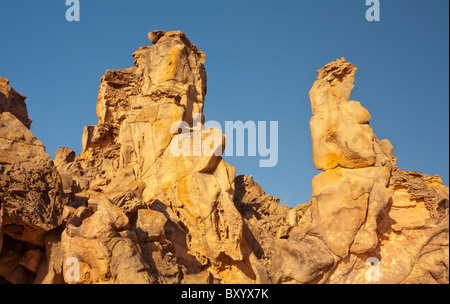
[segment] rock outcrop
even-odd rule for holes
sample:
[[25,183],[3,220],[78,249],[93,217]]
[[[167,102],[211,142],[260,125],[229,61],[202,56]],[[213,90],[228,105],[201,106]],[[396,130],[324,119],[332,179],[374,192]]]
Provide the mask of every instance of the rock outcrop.
[[[88,208],[70,220],[62,239],[63,247],[67,248],[66,255],[76,257],[86,264],[86,275],[94,282],[155,282],[181,282],[184,277],[204,271],[208,271],[217,277],[232,283],[248,277],[244,273],[247,267],[242,249],[242,219],[233,202],[233,185],[235,170],[218,155],[195,154],[194,138],[197,134],[203,141],[214,135],[214,130],[193,129],[204,120],[202,112],[206,89],[205,55],[200,51],[180,32],[158,32],[150,35],[155,45],[141,48],[134,53],[135,67],[123,70],[108,71],[101,81],[97,107],[99,125],[86,127],[83,136],[83,151],[79,157],[73,159],[71,150],[61,149],[57,154],[57,165],[65,183],[64,188],[76,198],[87,201]],[[116,257],[114,249],[117,242],[123,243],[136,267],[125,267],[130,274],[115,273],[109,266]],[[190,144],[189,155],[174,156],[169,145],[187,140]],[[104,249],[95,251],[96,256],[91,256],[90,250],[81,245],[90,241]],[[180,128],[193,128],[187,132],[173,129],[173,125],[180,121]],[[222,149],[224,139],[220,136],[219,145],[212,150]],[[104,261],[102,265],[94,265],[97,260]],[[99,234],[90,234],[97,229]],[[120,258],[122,264],[126,259]]]
[[[432,178],[422,174],[401,171],[395,166],[396,160],[392,155],[393,147],[388,140],[378,140],[369,125],[370,114],[358,102],[349,100],[353,84],[356,67],[341,58],[327,65],[318,71],[318,78],[310,93],[313,116],[311,120],[311,130],[313,146],[313,157],[316,168],[324,171],[315,177],[312,182],[313,190],[311,202],[311,227],[309,232],[320,237],[340,260],[328,279],[329,283],[367,283],[371,282],[392,283],[419,282],[424,283],[437,283],[448,282],[448,187],[442,185],[442,181],[437,177]],[[376,270],[377,278],[366,274]]]
[[30,129],[32,121],[28,118],[28,113],[25,101],[26,97],[20,94],[12,88],[9,84],[9,80],[4,78],[0,77],[0,113],[9,112],[19,120],[26,128]]
[[[379,282],[387,284],[407,283],[420,284],[449,283],[448,264],[449,259],[448,246],[448,226],[448,187],[442,185],[441,179],[414,172],[406,172],[395,168],[391,176],[390,189],[395,192],[387,205],[380,213],[377,222],[377,230],[378,242],[377,247],[370,251],[360,254],[351,254],[341,261],[334,271],[328,282],[333,283],[373,283],[372,278],[365,273],[371,269],[377,273]],[[375,261],[376,265],[369,265],[371,260]],[[434,201],[429,205],[425,202],[430,200]]]
[[225,136],[216,128],[205,128],[203,110],[206,92],[205,55],[181,32],[154,31],[148,35],[153,45],[139,48],[134,54],[134,67],[122,70],[108,70],[101,79],[97,107],[98,125],[85,127],[82,137],[83,149],[78,157],[71,148],[59,148],[52,162],[42,143],[32,135],[24,98],[10,87],[6,79],[0,79],[0,283],[78,284],[105,283],[181,284],[204,283],[448,283],[448,217],[449,191],[440,178],[398,169],[389,140],[378,140],[369,125],[370,115],[358,102],[349,100],[357,68],[341,58],[318,70],[318,78],[310,92],[312,110],[311,129],[314,165],[323,172],[314,177],[311,201],[293,208],[280,205],[280,200],[264,192],[251,176],[235,176],[237,171],[220,157],[225,147]]
[[318,169],[326,170],[314,178],[312,182],[313,191],[312,196],[312,226],[310,232],[320,236],[337,257],[345,258],[350,251],[359,254],[372,250],[376,247],[378,242],[376,234],[378,215],[387,204],[393,193],[388,189],[391,171],[392,145],[386,140],[380,143],[369,126],[370,114],[357,101],[348,101],[353,85],[356,67],[343,58],[327,65],[318,71],[318,79],[314,84],[310,93],[313,116],[311,120],[311,128],[314,166]]
[[42,257],[46,234],[61,225],[64,206],[67,202],[62,190],[62,184],[59,174],[50,157],[45,151],[44,145],[33,136],[29,129],[31,121],[28,117],[26,106],[24,102],[25,98],[9,86],[9,81],[0,77],[0,211],[0,275],[12,283],[28,283],[32,282]]

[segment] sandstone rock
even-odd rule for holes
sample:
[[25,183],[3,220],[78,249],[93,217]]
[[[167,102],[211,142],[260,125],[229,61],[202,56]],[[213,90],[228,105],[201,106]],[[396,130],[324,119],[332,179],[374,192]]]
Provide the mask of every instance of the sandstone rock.
[[[204,140],[218,133],[219,147],[223,151],[224,136],[213,129],[203,130],[201,124],[203,120],[202,112],[206,89],[205,55],[194,46],[182,32],[153,32],[149,36],[155,46],[141,48],[134,53],[135,67],[119,71],[107,71],[101,80],[97,108],[99,125],[86,127],[83,136],[83,150],[79,157],[72,158],[73,153],[64,148],[57,152],[57,165],[63,179],[65,192],[77,195],[85,192],[89,197],[89,208],[96,212],[91,216],[96,231],[101,230],[101,223],[97,219],[100,209],[95,200],[100,195],[109,198],[114,206],[118,206],[131,221],[136,214],[137,243],[153,241],[164,243],[173,241],[165,239],[164,227],[167,220],[165,216],[146,207],[156,201],[163,202],[172,216],[170,226],[180,234],[190,235],[185,250],[177,251],[187,263],[185,267],[194,269],[199,265],[209,265],[220,273],[223,262],[228,260],[243,261],[243,255],[240,248],[242,236],[242,219],[233,202],[233,184],[235,169],[225,163],[219,155],[196,154],[194,141],[197,134]],[[189,140],[190,155],[174,156],[170,148],[170,143]],[[200,124],[200,129],[191,129],[180,134],[172,126],[175,122],[183,122],[192,127],[195,121]],[[81,184],[82,178],[89,178],[83,190]],[[141,190],[130,192],[135,186]],[[191,257],[195,257],[196,263],[192,263]],[[63,243],[70,242],[65,236]],[[118,226],[113,228],[117,231],[121,230]],[[106,209],[99,214],[106,214]],[[155,215],[157,220],[150,219]],[[94,263],[90,260],[87,265]],[[93,259],[100,258],[94,255]]]
[[140,242],[151,241],[157,241],[161,242],[165,239],[165,235],[164,227],[167,221],[166,217],[162,213],[155,211],[147,209],[147,210],[142,209],[138,211],[136,226],[138,230],[138,239]]
[[324,243],[317,238],[313,237],[306,237],[300,241],[282,240],[278,240],[274,247],[277,252],[272,257],[273,268],[275,273],[274,278],[274,283],[309,283],[323,276],[334,264],[335,260],[333,255]]
[[[203,113],[206,89],[205,55],[180,31],[148,33],[153,46],[143,46],[133,53],[134,67],[121,70],[108,70],[101,79],[97,107],[98,125],[85,127],[82,137],[83,148],[79,156],[69,148],[59,148],[52,163],[42,144],[30,133],[24,98],[10,87],[7,80],[0,78],[0,208],[5,213],[0,215],[0,283],[75,284],[194,284],[383,283],[448,283],[449,233],[448,225],[449,191],[440,178],[414,172],[406,172],[397,168],[392,145],[388,140],[378,140],[369,125],[370,115],[358,102],[349,100],[357,67],[341,58],[318,70],[318,78],[310,92],[312,112],[311,127],[314,166],[324,171],[313,178],[311,201],[292,208],[280,205],[280,200],[264,192],[251,176],[236,176],[236,169],[224,161],[225,136],[216,128],[205,128]],[[73,267],[80,273],[78,278],[70,276],[76,272]],[[374,271],[378,272],[378,281],[373,280]]]
[[[416,284],[421,283],[432,284],[448,282],[448,217],[447,220],[439,223],[436,227],[428,227],[415,230],[405,230],[400,233],[391,229],[381,235],[379,245],[373,251],[360,255],[350,255],[339,263],[328,281],[329,283],[362,284],[388,284],[411,283]],[[366,276],[372,266],[367,263],[367,259],[376,257],[378,261],[377,270],[379,276],[379,280],[370,280],[370,276]]]
[[55,154],[55,156],[54,163],[58,170],[62,170],[64,165],[67,164],[72,163],[75,159],[75,152],[69,148],[65,147],[60,147]]
[[64,253],[61,246],[61,237],[62,229],[58,228],[48,233],[45,238],[45,255],[42,260],[37,271],[36,276],[34,280],[34,284],[64,284],[63,266],[64,262]]
[[[54,163],[57,169],[61,176],[62,181],[62,185],[64,193],[69,194],[77,191],[76,186],[77,186],[75,182],[77,178],[72,174],[68,174],[66,173],[73,164],[75,157],[75,152],[69,148],[63,147],[64,148],[59,147],[55,155]],[[73,168],[71,171],[75,171]]]
[[[369,167],[371,168],[352,169],[338,168],[326,171],[313,178],[313,189],[311,210],[312,214],[312,226],[309,232],[321,236],[335,254],[345,258],[351,245],[358,248],[352,250],[361,251],[363,246],[372,249],[378,243],[375,234],[377,217],[382,208],[386,206],[390,197],[390,193],[386,187],[390,176],[389,169],[382,167]],[[365,220],[364,231],[360,229]],[[358,230],[360,235],[354,243]],[[362,242],[368,242],[365,246]]]
[[39,265],[43,257],[43,253],[39,250],[37,249],[33,249],[24,253],[19,262],[19,264],[26,268],[27,269],[35,273],[37,272]]
[[5,246],[0,256],[0,276],[5,277],[7,276],[19,266],[20,258],[23,250],[23,244],[13,240],[9,240],[9,244],[7,244],[7,240],[5,240]]
[[[313,155],[316,168],[326,170],[313,179],[313,191],[311,203],[311,223],[306,225],[307,234],[316,235],[323,239],[331,251],[338,257],[336,267],[327,274],[326,283],[439,283],[448,282],[448,187],[443,186],[438,176],[433,178],[419,173],[401,171],[396,167],[392,144],[387,140],[379,141],[368,126],[370,115],[358,102],[348,101],[352,89],[356,68],[342,58],[327,65],[318,72],[319,76],[310,93],[312,107],[314,116],[311,121],[311,131],[313,142]],[[378,272],[376,280],[371,275],[374,271]],[[372,265],[375,260],[378,264]]]
[[380,256],[380,272],[384,277],[381,282],[394,283],[432,284],[439,283],[448,283],[448,262],[449,258],[448,251],[449,238],[448,227],[448,187],[443,185],[440,178],[414,172],[408,172],[395,168],[391,177],[390,187],[394,192],[393,199],[379,218],[379,233],[382,240],[380,247],[372,251],[372,256]]
[[196,284],[212,284],[214,281],[212,276],[210,272],[206,271],[205,271],[194,274],[190,274],[185,275],[183,280],[182,283],[185,284],[191,284],[189,285]]
[[166,34],[164,31],[157,30],[157,31],[150,32],[148,35],[149,36],[149,40],[154,44],[156,44],[160,38]]
[[161,243],[157,242],[147,242],[140,245],[142,249],[142,255],[145,260],[150,262],[150,269],[153,275],[158,278],[158,283],[163,284],[175,284],[180,283],[182,271],[181,271],[176,259],[173,254],[169,251],[167,251],[166,245],[162,245]]
[[362,254],[373,249],[378,245],[377,228],[377,217],[387,204],[393,193],[388,188],[392,167],[392,145],[386,140],[380,142],[373,133],[368,124],[371,115],[363,108],[359,102],[349,100],[353,85],[356,67],[342,58],[328,64],[318,71],[318,79],[314,84],[310,92],[311,103],[313,114],[311,121],[311,133],[313,144],[313,157],[316,168],[326,170],[313,179],[313,190],[311,202],[311,225],[308,229],[309,234],[316,235],[323,239],[336,256],[344,258],[351,252],[358,254]]
[[319,277],[324,276],[335,262],[335,257],[325,243],[317,237],[306,235],[305,229],[299,228],[296,223],[289,220],[291,212],[286,206],[279,206],[279,200],[265,193],[252,177],[244,176],[237,176],[235,183],[235,204],[243,216],[246,224],[244,229],[246,240],[246,247],[253,252],[252,267],[254,272],[261,276],[255,282],[262,283],[307,283]]
[[331,169],[337,166],[348,168],[361,168],[375,165],[375,156],[374,145],[375,137],[369,125],[370,115],[367,110],[363,108],[359,102],[349,100],[350,95],[353,85],[356,67],[342,58],[328,64],[318,71],[318,79],[314,84],[310,92],[311,103],[313,114],[310,124],[313,147],[313,160],[316,168],[324,170]]
[[8,112],[15,116],[26,128],[30,129],[31,123],[32,122],[28,117],[28,113],[27,108],[25,102],[26,97],[23,96],[13,89],[9,84],[9,80],[4,78],[0,77],[0,113]]
[[[66,229],[62,235],[61,243],[64,254],[64,261],[70,258],[75,258],[79,261],[80,269],[80,281],[76,282],[72,282],[65,277],[66,283],[116,283],[120,284],[131,283],[151,283],[153,280],[145,270],[146,268],[141,259],[139,251],[134,241],[126,237],[122,237],[116,230],[125,228],[126,226],[121,215],[117,214],[118,209],[112,211],[103,198],[103,202],[99,205],[99,209],[91,216],[89,210],[84,207],[79,208],[76,214],[68,224]],[[68,270],[67,265],[63,263],[63,274]]]
[[42,143],[35,138],[25,125],[9,112],[2,112],[0,116],[0,173],[0,200],[4,204],[5,212],[3,218],[3,232],[18,239],[42,246],[44,234],[59,225],[63,207],[65,202],[62,190],[60,177],[52,161],[46,152]]
[[112,204],[107,198],[103,197],[99,197],[98,210],[102,216],[102,222],[106,224],[112,225],[113,228],[118,231],[128,228],[129,221],[128,217],[124,214],[120,208]]
[[[421,173],[409,171],[403,171],[397,168],[394,169],[392,176],[391,187],[395,192],[393,199],[392,208],[393,210],[398,209],[416,208],[427,209],[429,218],[441,218],[448,214],[449,204],[449,190],[448,186],[443,185],[442,179],[438,176],[434,176],[432,177]],[[422,212],[416,212],[419,214]]]
[[146,266],[142,261],[139,250],[130,238],[114,238],[108,245],[108,249],[111,250],[111,262],[110,260],[111,273],[116,284],[146,284],[153,283],[154,279],[146,272]]

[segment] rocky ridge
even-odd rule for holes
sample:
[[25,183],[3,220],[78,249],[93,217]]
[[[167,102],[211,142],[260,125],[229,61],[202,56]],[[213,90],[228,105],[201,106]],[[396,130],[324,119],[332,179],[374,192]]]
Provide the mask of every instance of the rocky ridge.
[[[122,70],[108,70],[101,79],[97,107],[98,125],[85,127],[82,137],[83,150],[79,156],[69,148],[59,148],[54,161],[46,154],[44,145],[32,135],[24,97],[11,88],[5,78],[0,79],[0,283],[142,283],[146,284],[247,283],[448,283],[448,217],[449,191],[440,178],[397,169],[392,144],[387,140],[378,140],[369,124],[370,114],[358,102],[349,100],[357,68],[342,57],[328,64],[318,71],[318,78],[310,92],[312,112],[311,129],[314,166],[322,172],[313,178],[311,202],[292,208],[280,205],[278,199],[264,192],[251,176],[236,176],[236,170],[222,159],[219,153],[196,153],[195,139],[198,134],[212,152],[224,150],[226,137],[212,138],[217,130],[203,128],[203,108],[206,92],[205,55],[181,32],[154,31],[148,35],[153,45],[141,47],[134,54],[134,67]],[[169,147],[186,141],[190,143],[190,155],[174,156]],[[65,262],[74,258],[79,262],[80,278],[74,282],[68,275],[71,265]],[[186,121],[173,130],[173,122]]]

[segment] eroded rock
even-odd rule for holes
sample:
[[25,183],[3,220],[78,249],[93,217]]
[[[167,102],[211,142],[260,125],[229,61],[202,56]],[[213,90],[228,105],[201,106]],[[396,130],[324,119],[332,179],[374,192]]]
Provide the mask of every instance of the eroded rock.
[[[317,169],[325,170],[313,179],[313,192],[311,202],[311,224],[306,226],[307,234],[319,236],[336,256],[336,267],[329,272],[326,283],[439,283],[448,282],[448,187],[443,186],[439,177],[430,177],[423,174],[403,171],[397,168],[392,145],[388,140],[378,140],[369,126],[370,115],[358,102],[348,101],[352,89],[356,67],[341,58],[327,65],[318,72],[318,78],[310,93],[313,116],[311,123],[314,163]],[[374,268],[377,272],[374,278]]]
[[[246,284],[321,283],[448,283],[448,225],[449,191],[440,178],[398,169],[389,140],[378,140],[369,125],[370,115],[358,102],[349,100],[357,68],[343,58],[328,64],[318,71],[318,78],[310,92],[312,110],[311,129],[314,166],[323,171],[312,180],[312,200],[292,208],[280,205],[280,200],[264,192],[251,176],[236,176],[236,169],[222,159],[226,137],[216,128],[204,128],[203,109],[206,91],[205,55],[180,31],[156,31],[148,34],[153,45],[139,48],[134,54],[134,67],[122,70],[108,70],[101,79],[97,107],[98,125],[85,127],[82,137],[83,149],[79,155],[69,148],[59,148],[52,163],[42,143],[31,134],[23,96],[13,90],[6,79],[0,78],[0,244],[0,282],[50,284],[134,283],[145,284],[242,283]],[[379,277],[374,281],[371,275],[374,261],[378,261]],[[209,143],[199,146],[197,141]]]
[[[150,32],[149,37],[154,44],[150,47],[143,47],[134,53],[135,67],[123,70],[107,71],[101,80],[97,106],[98,126],[86,126],[82,139],[83,150],[80,156],[73,158],[70,150],[61,147],[57,154],[57,165],[63,178],[65,191],[74,195],[88,197],[88,206],[95,212],[81,224],[80,229],[98,217],[100,206],[96,201],[101,197],[106,197],[113,204],[109,209],[120,208],[136,231],[136,240],[131,239],[137,248],[148,248],[150,242],[157,242],[165,245],[159,250],[151,250],[165,257],[170,251],[184,263],[181,268],[166,267],[164,263],[155,263],[162,258],[146,253],[142,259],[147,265],[157,265],[148,269],[154,273],[165,273],[180,280],[183,271],[209,267],[214,275],[220,279],[224,270],[223,264],[233,260],[244,265],[244,256],[241,249],[243,221],[233,202],[233,185],[235,170],[216,155],[194,154],[175,156],[169,147],[172,141],[189,140],[191,152],[194,148],[193,137],[198,130],[193,124],[198,116],[201,130],[202,112],[206,89],[205,55],[194,46],[182,32]],[[173,130],[172,124],[183,121],[193,128],[179,135],[180,130]],[[80,246],[70,246],[71,256],[91,255]],[[95,277],[92,282],[104,281],[107,275],[103,264]],[[149,209],[156,201],[166,207],[163,213]],[[174,243],[185,243],[184,249],[169,250]],[[76,242],[64,233],[62,244]],[[232,269],[237,278],[242,278],[240,266]],[[199,132],[202,140],[214,132]],[[96,246],[107,246],[108,240],[98,241]],[[101,230],[102,222],[96,219],[95,229]],[[118,227],[111,227],[118,233],[122,230]],[[183,234],[187,237],[184,242],[179,239]],[[101,258],[95,254],[91,259],[96,260]],[[168,268],[176,270],[177,274],[169,272]],[[105,209],[99,214],[107,214]]]
[[27,127],[10,112],[2,112],[0,116],[0,173],[0,202],[4,205],[3,226],[3,232],[19,240],[26,241],[36,245],[43,245],[43,239],[46,232],[60,225],[63,207],[65,203],[60,176],[50,157],[45,151],[44,145],[34,137]]
[[0,113],[8,112],[15,116],[26,128],[30,129],[31,123],[31,119],[29,119],[26,105],[25,101],[26,97],[20,94],[12,88],[9,84],[9,80],[4,78],[0,77]]

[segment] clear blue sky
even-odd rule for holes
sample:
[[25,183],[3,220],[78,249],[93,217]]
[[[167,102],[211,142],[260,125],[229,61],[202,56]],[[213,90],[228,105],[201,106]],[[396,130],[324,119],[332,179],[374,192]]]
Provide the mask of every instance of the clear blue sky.
[[67,146],[79,153],[81,149],[81,137],[84,125],[97,125],[95,109],[99,80],[107,69],[123,69],[133,65],[132,53],[140,46],[151,45],[146,33],[157,29],[182,31],[207,55],[208,91],[205,107],[206,119],[220,121],[279,121],[279,162],[275,168],[258,168],[258,158],[228,157],[227,161],[236,166],[239,174],[253,175],[266,191],[291,206],[308,201],[311,193],[311,178],[317,174],[312,162],[309,122],[311,115],[308,93],[316,77],[316,71],[328,62],[343,56],[358,67],[356,82],[351,98],[360,101],[372,115],[371,125],[379,139],[388,138],[393,144],[400,169],[423,172],[430,175],[439,174],[448,186],[449,173],[449,0],[381,0],[381,21],[369,23],[365,18],[365,0],[277,0],[191,0],[152,1],[148,0],[81,0],[81,21],[69,23],[65,18],[65,0],[0,0],[0,76],[8,78],[15,89],[27,97],[29,114],[33,121],[31,131],[47,146],[47,151],[52,157],[59,146]]

